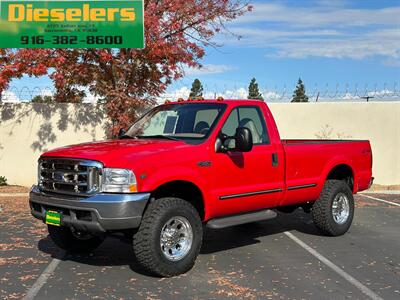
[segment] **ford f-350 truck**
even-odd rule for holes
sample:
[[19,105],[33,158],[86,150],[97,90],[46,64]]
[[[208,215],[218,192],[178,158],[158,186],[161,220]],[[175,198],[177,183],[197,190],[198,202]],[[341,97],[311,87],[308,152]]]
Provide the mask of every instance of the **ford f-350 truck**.
[[139,263],[146,269],[154,274],[167,277],[184,273],[192,268],[199,253],[205,228],[217,229],[274,218],[278,211],[290,212],[300,207],[312,216],[315,225],[324,235],[339,236],[347,232],[352,222],[354,211],[353,194],[369,188],[372,183],[372,155],[369,141],[307,140],[281,140],[273,117],[265,102],[252,100],[197,100],[172,102],[153,108],[126,131],[122,131],[118,139],[63,147],[44,153],[38,161],[38,184],[32,187],[29,200],[32,215],[48,224],[49,235],[57,246],[68,251],[77,253],[92,251],[101,244],[107,234],[121,232],[132,237],[134,252]]

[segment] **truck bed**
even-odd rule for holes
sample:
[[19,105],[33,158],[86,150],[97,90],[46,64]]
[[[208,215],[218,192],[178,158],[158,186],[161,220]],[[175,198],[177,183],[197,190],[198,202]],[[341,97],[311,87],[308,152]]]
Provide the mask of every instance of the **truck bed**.
[[290,139],[282,141],[285,156],[285,172],[286,184],[289,189],[297,192],[288,192],[284,200],[285,206],[299,201],[305,201],[318,198],[325,181],[329,175],[330,170],[342,164],[351,166],[354,178],[354,193],[368,188],[370,183],[371,174],[372,158],[370,143],[366,140],[336,140],[300,139]]
[[340,143],[359,142],[368,142],[368,140],[342,140],[336,139],[338,140],[330,139],[285,139],[280,141],[282,141],[282,144],[289,145],[310,144],[329,144]]

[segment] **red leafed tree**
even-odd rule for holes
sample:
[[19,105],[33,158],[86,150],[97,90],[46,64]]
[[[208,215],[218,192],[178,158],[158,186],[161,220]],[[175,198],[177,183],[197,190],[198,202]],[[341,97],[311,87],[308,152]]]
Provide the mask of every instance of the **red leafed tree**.
[[157,96],[164,92],[169,84],[184,75],[184,67],[200,67],[199,61],[205,54],[204,48],[211,43],[214,34],[224,29],[224,23],[235,19],[251,8],[245,0],[145,0],[145,31],[146,45],[145,49],[13,49],[0,49],[0,93],[7,88],[12,78],[19,78],[24,75],[36,76],[47,75],[53,80],[56,90],[54,99],[58,102],[80,102],[88,91],[104,101],[109,116],[118,127],[125,127],[137,117],[137,113],[142,108],[154,103]]

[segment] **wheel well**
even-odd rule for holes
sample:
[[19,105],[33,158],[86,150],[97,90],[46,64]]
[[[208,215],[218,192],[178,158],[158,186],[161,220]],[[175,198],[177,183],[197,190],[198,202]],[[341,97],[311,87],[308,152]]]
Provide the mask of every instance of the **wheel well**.
[[349,186],[352,191],[353,189],[354,181],[354,177],[353,172],[350,166],[343,164],[339,165],[338,165],[332,169],[329,173],[327,177],[327,180],[332,179],[340,180],[344,180]]
[[205,210],[202,192],[196,185],[190,182],[186,181],[173,181],[159,186],[156,190],[151,193],[151,199],[158,199],[164,197],[173,197],[180,198],[192,204],[198,212],[201,219],[204,220],[205,214]]

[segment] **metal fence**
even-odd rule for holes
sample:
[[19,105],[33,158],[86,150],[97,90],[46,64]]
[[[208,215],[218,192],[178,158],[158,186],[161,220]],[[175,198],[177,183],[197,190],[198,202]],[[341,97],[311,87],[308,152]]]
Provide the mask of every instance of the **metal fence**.
[[[396,82],[389,84],[353,84],[341,84],[318,86],[319,85],[310,86],[306,86],[307,95],[310,102],[328,102],[333,101],[337,102],[356,101],[400,101],[400,84]],[[4,102],[26,102],[30,101],[37,96],[50,96],[54,95],[55,91],[54,87],[11,86],[8,90],[2,93],[0,100]],[[202,95],[207,99],[213,99],[221,96],[227,99],[240,99],[247,98],[247,86],[239,85],[223,86],[217,86],[203,85],[204,94]],[[271,102],[290,102],[295,88],[292,84],[272,87],[264,86],[260,86],[260,91],[264,99]],[[188,98],[190,91],[190,84],[176,84],[174,88],[159,97],[159,102],[181,98]],[[88,92],[84,102],[96,102],[101,98]]]

